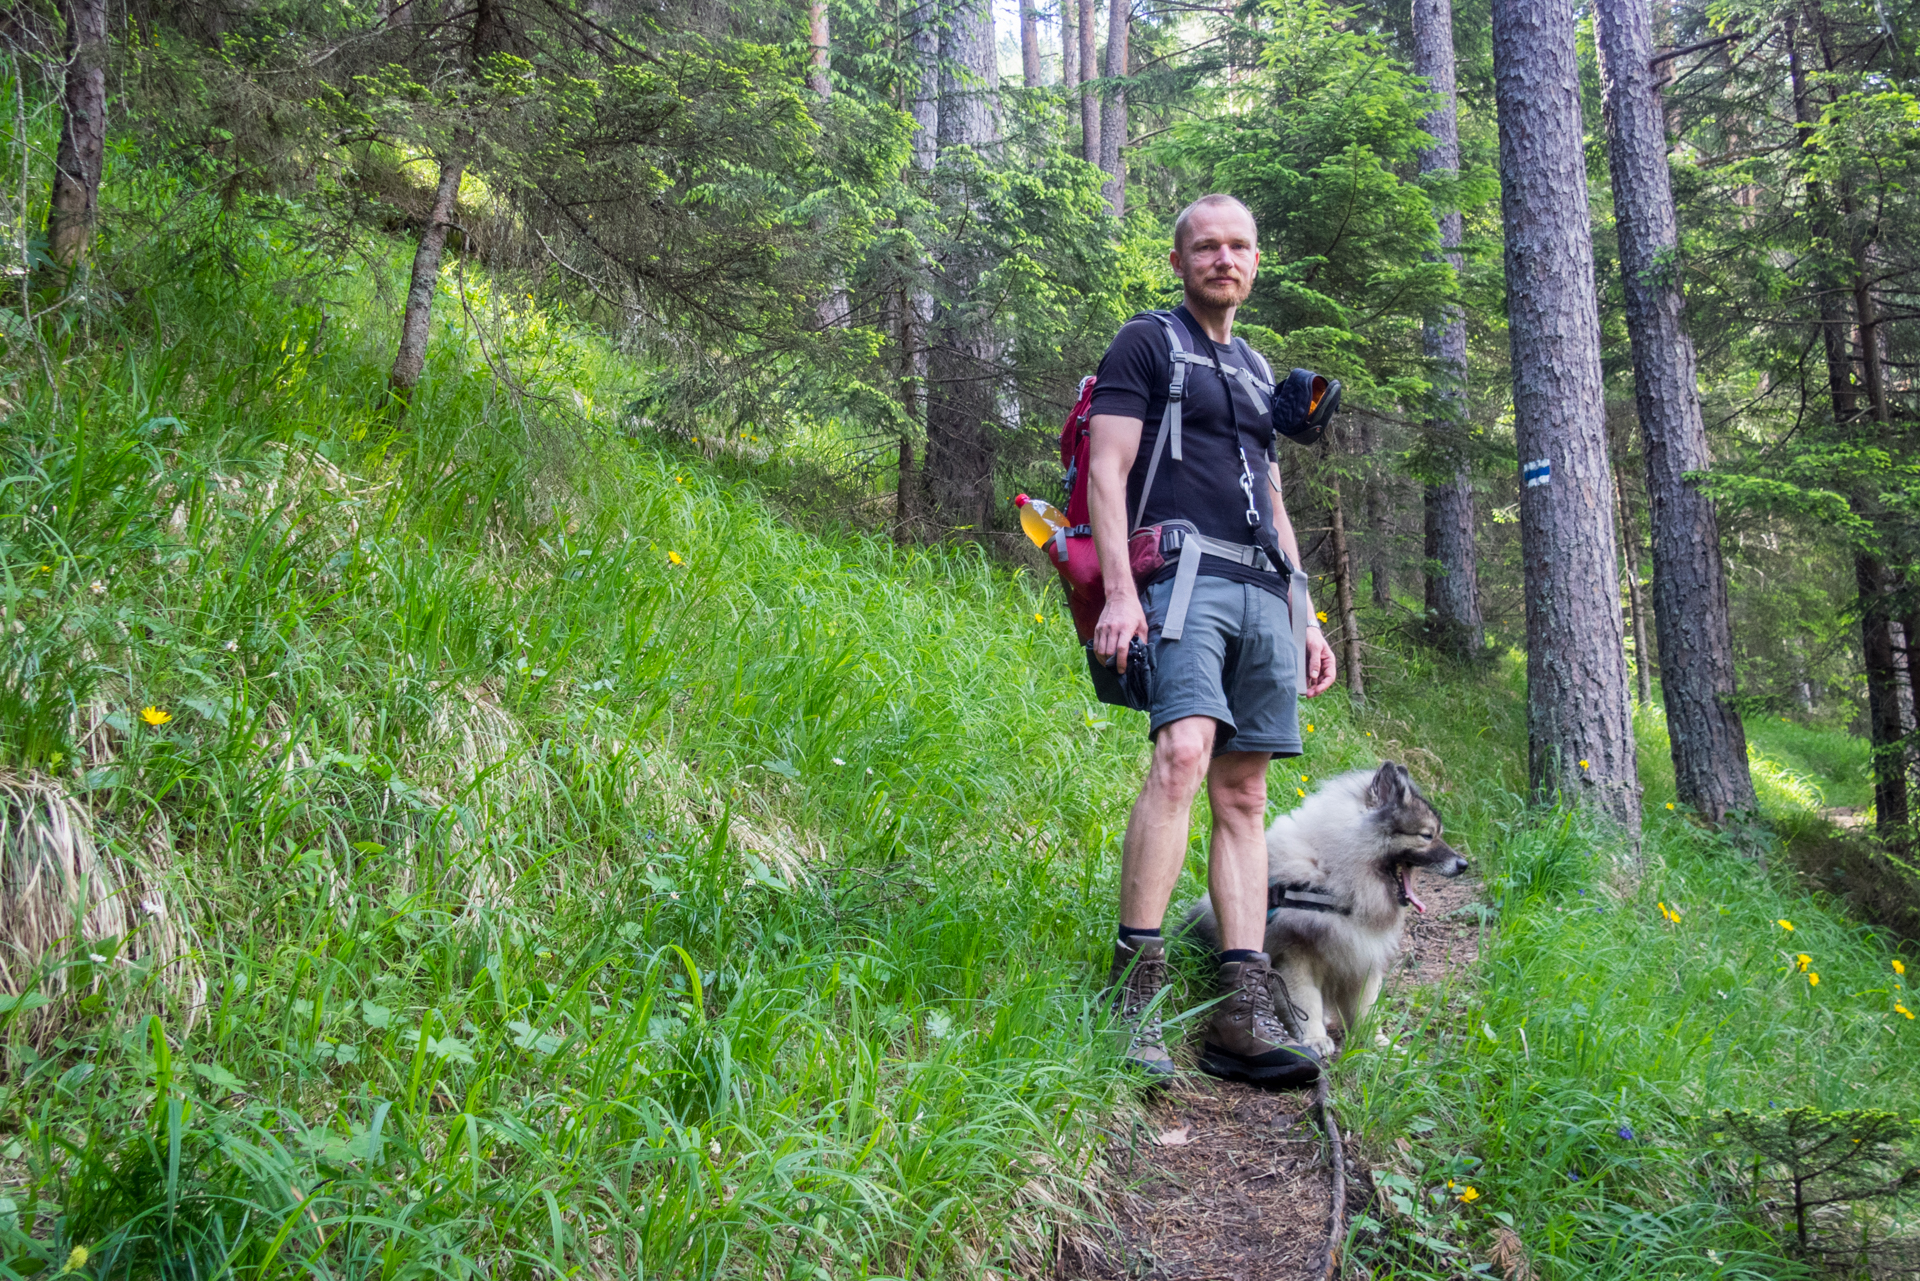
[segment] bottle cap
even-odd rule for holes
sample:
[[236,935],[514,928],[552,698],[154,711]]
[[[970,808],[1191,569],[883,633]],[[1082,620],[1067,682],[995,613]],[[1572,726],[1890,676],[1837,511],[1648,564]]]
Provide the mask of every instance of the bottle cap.
[[1023,493],[1015,496],[1014,501],[1017,506],[1026,506],[1030,501],[1029,496]]

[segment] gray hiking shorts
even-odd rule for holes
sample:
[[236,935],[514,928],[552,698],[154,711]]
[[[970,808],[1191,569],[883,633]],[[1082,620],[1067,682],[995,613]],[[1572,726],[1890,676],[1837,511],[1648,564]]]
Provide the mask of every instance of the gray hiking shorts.
[[1149,626],[1152,667],[1148,734],[1155,737],[1163,726],[1188,716],[1209,716],[1218,722],[1213,752],[1267,752],[1279,756],[1297,756],[1303,751],[1297,716],[1296,661],[1286,599],[1262,588],[1204,574],[1196,579],[1181,639],[1166,641],[1161,634],[1174,584],[1171,579],[1150,586],[1141,599]]

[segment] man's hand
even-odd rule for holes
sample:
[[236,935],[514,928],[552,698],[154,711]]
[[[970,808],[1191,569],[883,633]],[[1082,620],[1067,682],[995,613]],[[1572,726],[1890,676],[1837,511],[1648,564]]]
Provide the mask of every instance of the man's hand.
[[[1337,669],[1334,655],[1319,628],[1308,628],[1306,632],[1307,697],[1315,697],[1329,689],[1336,679]],[[1103,613],[1102,624],[1106,620]]]
[[1096,657],[1104,664],[1115,666],[1119,672],[1125,673],[1130,642],[1136,635],[1144,642],[1148,635],[1148,625],[1137,595],[1130,591],[1109,594],[1095,629],[1093,647]]

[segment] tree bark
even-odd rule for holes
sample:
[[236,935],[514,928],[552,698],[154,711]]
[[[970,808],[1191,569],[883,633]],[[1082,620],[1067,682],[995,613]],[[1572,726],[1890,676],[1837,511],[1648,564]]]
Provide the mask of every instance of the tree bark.
[[423,371],[430,328],[431,312],[446,240],[454,219],[458,190],[464,166],[456,160],[442,164],[428,226],[417,245],[402,322],[400,342],[390,376],[390,388],[404,408],[408,403]]
[[[995,389],[999,386],[998,345],[975,289],[988,266],[983,245],[963,238],[945,251],[943,298],[937,306],[929,355],[927,438],[924,473],[932,516],[950,532],[984,533],[991,524],[997,441],[994,419]],[[938,130],[942,172],[948,153],[958,148],[987,153],[997,144],[997,63],[991,0],[960,0],[950,16],[943,44]],[[958,186],[946,198],[953,203],[970,201],[970,193]],[[965,180],[958,172],[943,180],[959,184]]]
[[1698,395],[1694,348],[1684,322],[1684,300],[1677,263],[1677,219],[1670,185],[1664,112],[1651,63],[1653,44],[1648,0],[1596,0],[1596,19],[1625,308],[1635,370],[1635,393],[1646,469],[1653,564],[1654,611],[1662,669],[1662,687],[1679,799],[1716,824],[1731,813],[1757,810],[1742,721],[1733,704],[1736,685],[1725,575],[1714,508],[1688,476],[1711,464]]
[[1604,432],[1600,341],[1584,160],[1572,0],[1493,0],[1492,25],[1511,341],[1516,442],[1522,464],[1521,533],[1526,599],[1530,784],[1535,799],[1592,805],[1638,835],[1641,799],[1627,693],[1612,508],[1613,485]]
[[830,76],[831,42],[830,19],[826,0],[809,0],[809,28],[810,50],[808,82],[810,90],[823,102],[830,98],[832,92]]
[[[940,32],[936,0],[923,0],[911,33],[913,56],[918,75],[910,105],[915,127],[910,163],[923,182],[930,181],[937,160],[939,117],[939,70]],[[928,350],[935,311],[933,297],[927,281],[924,250],[916,260],[906,265],[908,280],[901,318],[902,400],[911,421],[918,424],[923,434],[928,428]],[[901,470],[897,491],[897,538],[904,542],[916,537],[922,513],[917,500],[924,480],[913,464],[913,438],[905,429],[899,442]]]
[[1070,128],[1079,121],[1080,111],[1078,91],[1080,80],[1080,44],[1077,0],[1059,0],[1059,11],[1061,24],[1062,86],[1066,102]]
[[1385,608],[1392,604],[1392,496],[1385,480],[1376,475],[1367,484],[1365,488],[1367,515],[1373,539],[1370,572],[1371,600],[1376,607]]
[[[1099,143],[1100,167],[1109,175],[1101,190],[1110,210],[1116,218],[1125,216],[1125,147],[1128,131],[1128,115],[1124,87],[1114,84],[1109,86],[1102,106]],[[1130,0],[1111,0],[1106,58],[1106,73],[1109,80],[1117,80],[1126,76],[1129,70]]]
[[1043,85],[1042,64],[1039,44],[1037,0],[1020,0],[1020,32],[1024,86],[1029,89],[1039,88]]
[[1620,535],[1629,587],[1628,595],[1631,629],[1635,647],[1634,669],[1638,704],[1644,707],[1651,704],[1651,687],[1652,655],[1649,650],[1645,623],[1646,605],[1640,582],[1639,537],[1625,491],[1616,472],[1616,495],[1619,507]]
[[[1876,829],[1884,839],[1903,840],[1908,819],[1907,767],[1904,757],[1897,693],[1898,673],[1886,592],[1887,574],[1884,564],[1867,550],[1855,550],[1857,605],[1861,625],[1862,660],[1867,678],[1869,734],[1875,782]],[[1836,435],[1843,440],[1858,430],[1859,396],[1847,335],[1853,321],[1844,284],[1829,271],[1816,280],[1816,294]],[[1810,148],[1820,113],[1812,101],[1802,57],[1798,15],[1790,12],[1783,23],[1789,56],[1789,80],[1801,146]],[[1814,241],[1831,241],[1834,227],[1833,208],[1822,184],[1810,178],[1806,184]],[[1849,494],[1851,509],[1871,522],[1876,514],[1872,495]],[[1809,10],[1817,32],[1822,16],[1816,3]]]
[[[1445,479],[1425,487],[1423,524],[1428,565],[1425,581],[1429,634],[1442,650],[1464,659],[1478,654],[1483,645],[1483,623],[1478,601],[1474,506],[1466,436],[1467,331],[1461,308],[1450,305],[1425,321],[1422,342],[1442,390],[1435,413],[1423,424],[1432,454]],[[1425,78],[1438,103],[1421,126],[1435,141],[1434,147],[1419,153],[1419,173],[1455,175],[1460,165],[1451,0],[1413,0],[1415,73]],[[1442,257],[1458,274],[1462,269],[1463,216],[1457,209],[1448,209],[1438,217]]]
[[913,59],[918,72],[911,99],[910,111],[916,127],[912,140],[912,165],[923,174],[931,174],[935,166],[939,136],[941,31],[937,0],[924,0],[916,11],[911,36]]
[[98,193],[103,169],[106,110],[107,7],[103,0],[64,0],[59,9],[66,29],[63,50],[66,66],[62,117],[47,221],[48,255],[67,272],[85,262],[97,216]]
[[1365,704],[1365,686],[1361,660],[1361,642],[1354,605],[1351,558],[1345,530],[1344,509],[1340,485],[1337,477],[1332,483],[1331,537],[1336,589],[1336,605],[1340,619],[1343,669],[1351,700],[1356,706]]
[[1101,114],[1099,98],[1091,83],[1099,77],[1096,62],[1096,0],[1078,0],[1079,20],[1078,36],[1081,92],[1080,96],[1082,127],[1082,158],[1086,163],[1098,166],[1101,161]]
[[1888,607],[1887,573],[1883,562],[1863,551],[1855,556],[1856,582],[1860,604],[1863,657],[1868,689],[1868,713],[1875,781],[1876,830],[1884,839],[1903,840],[1909,817],[1907,774],[1899,701],[1898,668]]

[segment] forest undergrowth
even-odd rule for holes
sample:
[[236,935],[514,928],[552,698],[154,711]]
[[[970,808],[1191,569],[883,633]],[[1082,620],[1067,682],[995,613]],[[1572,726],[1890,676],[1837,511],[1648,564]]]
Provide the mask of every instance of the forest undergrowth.
[[[1100,1212],[1106,1136],[1137,1104],[1099,1036],[1119,834],[1146,748],[1140,718],[1092,702],[1069,621],[1048,583],[968,548],[897,547],[883,533],[785,523],[750,476],[774,447],[641,423],[626,412],[638,372],[602,341],[469,273],[444,279],[427,375],[403,421],[383,399],[399,264],[381,255],[290,280],[305,253],[260,223],[188,263],[154,241],[120,266],[140,286],[9,352],[0,527],[0,755],[10,937],[44,944],[0,957],[0,1276],[977,1276],[1044,1273],[1058,1221]],[[1354,1238],[1375,1276],[1459,1276],[1509,1228],[1543,1277],[1794,1276],[1770,1225],[1692,1119],[1720,1107],[1901,1105],[1920,1094],[1920,1042],[1887,941],[1796,884],[1769,828],[1716,836],[1676,811],[1659,715],[1639,721],[1649,823],[1636,880],[1613,833],[1525,806],[1522,678],[1512,658],[1475,674],[1383,648],[1365,709],[1336,692],[1307,707],[1308,755],[1273,768],[1278,809],[1331,773],[1387,757],[1407,762],[1488,884],[1479,969],[1380,1017],[1388,1047],[1359,1035],[1335,1082],[1379,1190]],[[1858,777],[1819,777],[1822,761],[1857,761],[1840,734],[1756,723],[1756,782],[1780,831],[1802,831]],[[1198,839],[1182,898],[1203,884]]]

